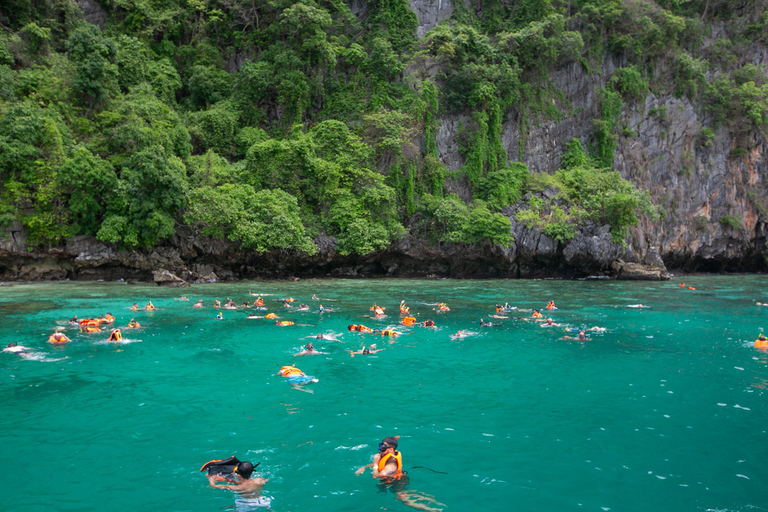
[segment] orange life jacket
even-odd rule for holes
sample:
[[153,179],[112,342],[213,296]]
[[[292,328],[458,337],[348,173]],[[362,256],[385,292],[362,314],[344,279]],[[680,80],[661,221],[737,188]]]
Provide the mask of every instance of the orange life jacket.
[[384,470],[386,466],[388,461],[392,458],[396,461],[397,465],[397,471],[388,477],[397,479],[402,476],[402,457],[401,452],[397,451],[396,450],[395,454],[388,453],[379,459],[378,464],[378,471],[380,472]]
[[271,319],[276,318],[279,316],[274,313],[270,313],[266,315],[265,318]]
[[413,325],[416,321],[416,318],[412,316],[405,316],[402,321],[403,325],[409,326]]
[[758,339],[756,340],[755,341],[755,347],[758,348],[768,348],[768,339],[762,340]]
[[293,321],[283,320],[285,321],[280,321],[279,320],[278,325],[283,326],[289,326],[294,325],[294,323]]
[[292,375],[298,375],[303,373],[301,370],[291,365],[282,366],[279,372],[281,376],[288,377]]

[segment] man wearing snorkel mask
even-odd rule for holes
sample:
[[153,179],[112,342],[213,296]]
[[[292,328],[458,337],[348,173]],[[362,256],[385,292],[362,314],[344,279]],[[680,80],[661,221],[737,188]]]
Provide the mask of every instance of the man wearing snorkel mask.
[[431,497],[417,491],[409,491],[405,489],[410,479],[403,470],[402,455],[397,449],[398,445],[397,437],[385,437],[379,445],[379,452],[374,455],[372,463],[361,467],[356,470],[356,475],[363,474],[368,467],[372,468],[374,478],[379,478],[379,488],[391,490],[403,504],[412,508],[429,512],[439,512],[443,509],[429,507],[427,503],[442,505]]

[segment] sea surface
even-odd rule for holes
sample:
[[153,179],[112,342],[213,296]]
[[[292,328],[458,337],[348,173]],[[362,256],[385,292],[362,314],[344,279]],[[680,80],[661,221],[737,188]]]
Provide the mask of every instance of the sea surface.
[[[355,469],[370,462],[382,438],[397,435],[412,490],[435,498],[446,511],[768,511],[768,351],[754,348],[754,339],[768,324],[768,307],[755,305],[768,299],[768,276],[697,276],[669,282],[522,280],[354,280],[263,281],[200,285],[180,290],[120,283],[43,283],[0,286],[0,345],[16,342],[31,349],[23,356],[0,352],[0,453],[7,470],[0,492],[1,511],[234,511],[236,495],[210,487],[199,467],[208,460],[233,456],[260,464],[256,472],[269,480],[264,489],[276,512],[409,510],[391,492],[379,490],[370,472],[356,477]],[[222,310],[223,320],[216,320],[213,299],[254,300],[249,292],[262,294],[267,309],[296,324],[279,328],[274,320],[245,318],[251,310]],[[125,329],[122,343],[107,342],[108,332],[82,334],[67,319],[92,317],[111,312],[121,328],[133,317],[143,325],[137,330]],[[296,390],[276,371],[292,363],[320,381]],[[401,299],[420,320],[434,319],[436,328],[398,326]],[[562,326],[545,328],[526,318],[553,299],[559,310],[544,312]],[[360,323],[373,328],[398,327],[399,338],[348,332],[347,325]],[[336,333],[340,341],[314,340],[320,355],[294,357],[317,333]],[[560,339],[572,328],[604,326],[585,342]],[[53,346],[46,339],[60,325],[73,341]],[[385,351],[351,357],[348,351],[373,343]],[[518,307],[503,319],[491,318],[496,303]],[[129,311],[132,302],[143,306],[151,299],[158,311]],[[373,302],[386,308],[386,318],[371,318]],[[451,311],[437,314],[436,303],[445,302]],[[311,312],[296,312],[299,303],[309,304]],[[288,309],[278,299],[297,298]],[[500,325],[480,328],[480,318]],[[191,307],[202,298],[205,309]]]

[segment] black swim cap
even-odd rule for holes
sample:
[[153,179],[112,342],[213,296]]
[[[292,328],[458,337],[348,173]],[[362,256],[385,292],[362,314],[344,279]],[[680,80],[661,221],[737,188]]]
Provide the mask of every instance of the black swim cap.
[[249,462],[241,462],[235,469],[236,473],[244,478],[250,478],[250,477],[254,470],[254,466]]

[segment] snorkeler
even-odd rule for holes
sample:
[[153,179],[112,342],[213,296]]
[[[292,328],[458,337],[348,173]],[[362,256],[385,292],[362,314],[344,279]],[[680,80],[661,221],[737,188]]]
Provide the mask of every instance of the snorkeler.
[[223,320],[223,315],[220,311],[214,318],[217,320]]
[[485,321],[482,317],[480,320],[480,326],[483,327],[490,327],[497,326],[500,325],[492,322],[485,322]]
[[146,304],[144,309],[149,311],[151,310],[155,310],[157,309],[150,300],[149,302]]
[[372,468],[373,477],[379,479],[379,489],[390,489],[403,504],[412,508],[429,512],[439,512],[443,509],[434,508],[427,505],[429,503],[444,506],[444,504],[437,501],[432,497],[417,491],[407,491],[406,487],[409,482],[409,478],[403,468],[402,454],[398,450],[398,437],[385,437],[379,445],[379,452],[373,456],[373,462],[357,469],[355,475],[362,475],[367,468]]
[[235,501],[235,510],[255,510],[261,508],[266,509],[270,509],[272,498],[261,496],[261,492],[268,479],[260,478],[251,478],[255,467],[249,462],[240,462],[233,470],[234,483],[230,484],[225,484],[215,483],[222,478],[214,474],[209,474],[208,477],[210,487],[220,489],[226,489],[237,493],[241,496]]
[[558,327],[561,325],[559,324],[554,322],[552,318],[548,317],[541,325],[540,323],[540,327]]
[[435,327],[435,323],[433,320],[429,319],[428,319],[421,323],[425,327]]
[[314,344],[312,342],[308,342],[301,352],[294,354],[294,357],[298,356],[313,355],[322,354],[322,352],[317,351],[315,348]]
[[197,303],[193,305],[193,307],[198,308],[203,308],[203,301],[201,298]]
[[377,349],[377,344],[372,344],[368,347],[364,347],[358,351],[354,351],[348,350],[352,358],[356,355],[368,355],[373,354],[386,349]]
[[130,328],[140,328],[141,326],[138,322],[137,323],[133,317],[128,324],[127,327]]
[[313,393],[313,391],[307,389],[303,389],[303,387],[309,384],[318,382],[318,379],[305,373],[293,365],[284,365],[276,374],[287,378],[289,383],[295,389],[309,393]]
[[30,355],[30,349],[27,347],[18,344],[14,342],[10,342],[2,351],[8,353],[16,354],[22,357],[26,357]]
[[48,338],[48,342],[52,344],[59,344],[69,342],[72,340],[61,332],[56,331]]

